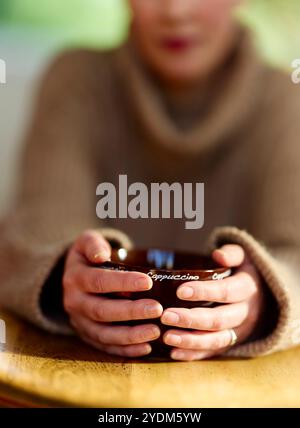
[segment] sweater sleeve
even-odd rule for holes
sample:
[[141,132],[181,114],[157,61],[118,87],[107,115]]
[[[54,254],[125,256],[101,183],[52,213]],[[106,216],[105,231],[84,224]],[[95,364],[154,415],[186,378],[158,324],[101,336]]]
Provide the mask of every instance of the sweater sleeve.
[[[271,293],[276,300],[279,311],[275,328],[265,337],[234,347],[228,353],[229,355],[250,357],[266,354],[296,346],[300,344],[300,205],[299,190],[300,178],[298,138],[299,130],[299,96],[295,105],[290,105],[285,110],[283,96],[279,104],[281,109],[276,122],[270,130],[270,137],[265,146],[258,149],[254,172],[251,176],[253,190],[251,195],[245,194],[245,198],[241,202],[248,213],[248,221],[240,228],[228,226],[216,228],[212,233],[209,244],[210,250],[227,243],[235,243],[243,246],[252,261],[260,273]],[[286,102],[293,103],[292,95]]]
[[221,227],[214,230],[210,240],[211,249],[219,247],[227,243],[234,243],[242,246],[258,270],[277,302],[279,310],[276,326],[272,332],[266,337],[243,344],[231,349],[227,354],[233,356],[252,357],[271,353],[277,351],[286,349],[300,344],[300,283],[299,261],[292,250],[281,251],[268,249],[264,244],[258,241],[250,234],[247,231],[238,229],[234,227]]
[[86,69],[87,59],[81,51],[74,51],[62,55],[54,62],[43,80],[39,93],[32,123],[29,130],[21,167],[20,185],[17,193],[16,202],[9,213],[0,224],[0,305],[12,311],[48,331],[68,334],[71,330],[67,322],[47,315],[42,311],[40,299],[43,287],[49,276],[74,240],[85,228],[99,228],[105,237],[126,247],[131,245],[130,239],[124,234],[117,230],[101,228],[95,213],[95,184],[92,170],[89,145],[92,144],[90,130],[91,123],[96,122],[93,118],[92,91],[88,88],[89,80]]

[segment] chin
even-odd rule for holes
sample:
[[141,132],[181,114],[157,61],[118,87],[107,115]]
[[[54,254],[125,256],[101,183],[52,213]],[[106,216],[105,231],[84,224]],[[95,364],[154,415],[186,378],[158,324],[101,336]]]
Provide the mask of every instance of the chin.
[[179,65],[175,65],[171,67],[166,67],[160,70],[160,74],[163,76],[165,81],[171,82],[178,85],[187,85],[205,78],[208,73],[208,69],[204,67],[182,67],[183,63]]

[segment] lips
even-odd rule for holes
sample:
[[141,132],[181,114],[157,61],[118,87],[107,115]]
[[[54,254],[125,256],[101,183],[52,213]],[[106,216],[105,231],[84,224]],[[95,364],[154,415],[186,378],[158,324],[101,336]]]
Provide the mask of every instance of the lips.
[[189,38],[177,37],[173,37],[171,38],[166,38],[162,40],[162,45],[164,49],[175,52],[180,52],[185,51],[190,48],[193,44],[193,40]]

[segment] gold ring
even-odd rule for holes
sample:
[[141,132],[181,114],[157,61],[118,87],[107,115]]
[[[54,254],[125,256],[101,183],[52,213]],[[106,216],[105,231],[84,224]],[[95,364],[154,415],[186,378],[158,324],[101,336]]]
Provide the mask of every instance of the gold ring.
[[230,329],[227,331],[229,331],[231,338],[231,340],[229,346],[231,346],[231,347],[235,345],[237,341],[237,339],[238,339],[234,329]]

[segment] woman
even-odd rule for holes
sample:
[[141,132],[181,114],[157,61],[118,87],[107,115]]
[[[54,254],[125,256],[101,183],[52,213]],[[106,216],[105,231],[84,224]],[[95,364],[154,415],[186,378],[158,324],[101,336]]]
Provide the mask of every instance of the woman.
[[[16,207],[1,227],[1,300],[6,306],[38,325],[54,333],[68,333],[74,330],[84,341],[101,350],[118,355],[136,357],[151,353],[151,342],[160,335],[159,328],[142,320],[158,317],[171,328],[162,337],[171,347],[170,356],[176,360],[198,360],[221,354],[250,357],[265,354],[296,345],[299,341],[300,297],[299,275],[300,247],[300,203],[297,186],[300,174],[297,162],[299,151],[297,142],[300,126],[298,118],[300,96],[286,75],[263,64],[254,52],[248,32],[240,27],[232,16],[238,0],[179,0],[151,1],[129,0],[133,16],[129,42],[115,51],[103,53],[87,50],[68,52],[57,59],[44,79],[26,149],[20,190]],[[109,258],[111,247],[117,243],[129,248],[133,242],[139,246],[160,245],[198,251],[211,251],[215,260],[225,266],[237,268],[232,277],[211,284],[195,282],[179,286],[178,298],[196,301],[209,300],[228,304],[213,308],[180,309],[172,308],[164,310],[159,303],[149,299],[134,301],[113,301],[100,295],[112,291],[146,290],[152,286],[151,279],[142,273],[109,272],[90,268],[90,262],[100,263]],[[205,182],[205,226],[200,230],[185,230],[182,220],[109,219],[100,225],[95,214],[95,189],[99,182],[117,183],[119,174],[127,174],[130,182]],[[112,321],[124,321],[140,319],[142,324],[134,327],[112,325]]]

